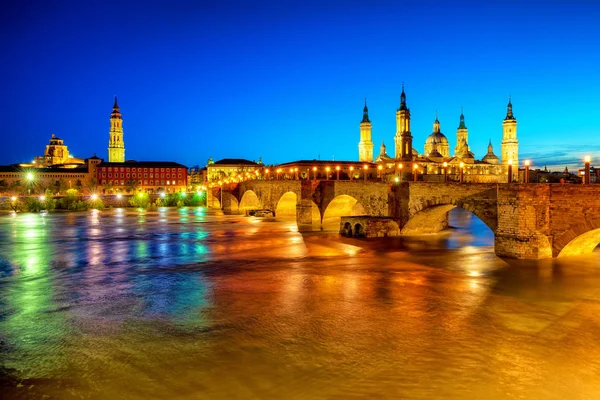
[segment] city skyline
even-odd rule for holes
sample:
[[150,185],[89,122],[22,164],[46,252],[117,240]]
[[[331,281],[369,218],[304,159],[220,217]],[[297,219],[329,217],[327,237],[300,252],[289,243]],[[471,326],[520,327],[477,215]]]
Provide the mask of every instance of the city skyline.
[[508,96],[512,96],[515,115],[519,121],[520,159],[530,158],[535,166],[561,167],[579,165],[584,153],[600,157],[600,128],[592,116],[598,83],[592,79],[594,62],[599,56],[593,44],[600,36],[590,28],[599,8],[593,4],[564,5],[559,2],[483,6],[465,3],[443,5],[435,2],[406,6],[382,2],[371,6],[358,2],[330,2],[322,7],[313,2],[283,5],[264,1],[254,7],[228,2],[223,5],[193,5],[180,2],[169,8],[156,2],[140,11],[133,4],[115,5],[111,22],[91,19],[100,9],[100,3],[47,5],[32,3],[5,5],[3,28],[8,39],[7,53],[13,62],[6,66],[3,106],[6,143],[0,154],[3,164],[27,161],[40,154],[52,132],[64,140],[76,157],[99,156],[107,160],[109,118],[114,94],[119,97],[128,159],[174,160],[189,166],[205,164],[208,157],[262,159],[269,165],[299,159],[356,160],[363,101],[367,96],[376,154],[382,141],[392,149],[396,114],[402,82],[406,85],[407,101],[412,113],[414,146],[421,154],[437,110],[442,130],[454,147],[461,106],[469,129],[469,144],[478,159],[484,155],[490,139],[498,152]]

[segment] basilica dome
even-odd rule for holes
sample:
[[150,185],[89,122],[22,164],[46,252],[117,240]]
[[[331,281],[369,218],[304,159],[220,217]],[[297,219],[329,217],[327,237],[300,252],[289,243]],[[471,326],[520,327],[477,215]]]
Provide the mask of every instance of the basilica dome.
[[434,133],[430,134],[426,140],[425,144],[428,145],[449,144],[448,140],[444,134],[440,132],[432,132]]

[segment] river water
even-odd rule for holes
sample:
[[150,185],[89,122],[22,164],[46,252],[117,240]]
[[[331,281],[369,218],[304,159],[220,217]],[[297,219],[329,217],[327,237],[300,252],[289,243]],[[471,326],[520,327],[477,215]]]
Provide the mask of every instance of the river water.
[[198,208],[146,212],[118,209],[99,212],[40,215],[0,215],[0,389],[3,398],[110,399],[386,399],[600,399],[600,252],[568,259],[536,261],[503,261],[493,254],[493,233],[471,213],[452,211],[450,232],[433,236],[379,240],[342,239],[333,234],[299,234],[293,222],[224,215]]

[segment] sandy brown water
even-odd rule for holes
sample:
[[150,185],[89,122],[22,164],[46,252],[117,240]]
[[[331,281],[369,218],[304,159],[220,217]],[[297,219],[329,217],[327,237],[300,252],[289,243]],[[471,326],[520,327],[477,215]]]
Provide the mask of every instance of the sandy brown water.
[[333,234],[299,233],[293,222],[222,215],[199,208],[145,212],[129,210],[42,215],[0,215],[0,388],[3,398],[110,399],[381,399],[600,399],[600,251],[582,257],[537,261],[505,261],[493,254],[493,233],[471,214],[453,211],[450,232],[434,236],[377,240],[342,239]]

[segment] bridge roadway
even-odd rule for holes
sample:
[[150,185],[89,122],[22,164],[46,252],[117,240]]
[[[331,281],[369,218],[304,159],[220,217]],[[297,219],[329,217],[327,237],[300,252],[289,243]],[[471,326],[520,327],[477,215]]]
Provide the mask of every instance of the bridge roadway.
[[391,217],[398,225],[399,235],[411,235],[437,232],[447,227],[447,214],[453,207],[460,207],[476,215],[495,233],[495,251],[498,256],[523,259],[536,259],[583,254],[593,251],[600,242],[600,185],[542,184],[498,184],[406,182],[394,184],[379,182],[320,180],[256,180],[226,185],[221,189],[215,188],[209,194],[209,205],[239,214],[252,209],[272,209],[278,218],[295,218],[301,230],[319,229],[339,231],[341,216],[368,216]]

